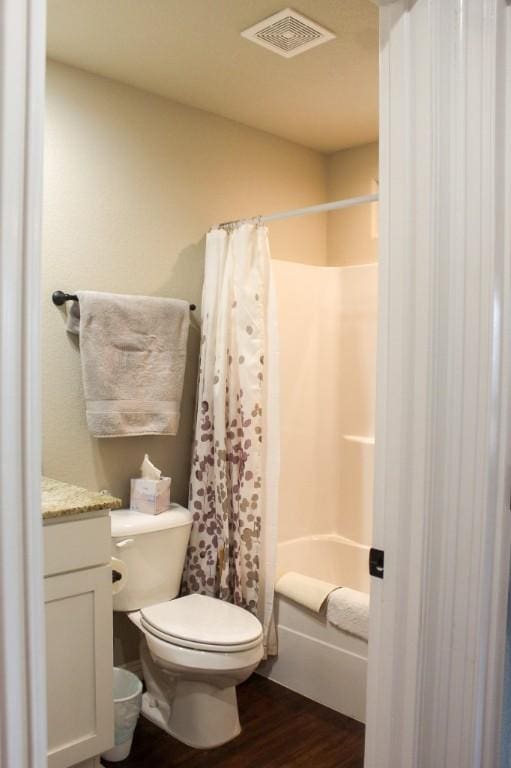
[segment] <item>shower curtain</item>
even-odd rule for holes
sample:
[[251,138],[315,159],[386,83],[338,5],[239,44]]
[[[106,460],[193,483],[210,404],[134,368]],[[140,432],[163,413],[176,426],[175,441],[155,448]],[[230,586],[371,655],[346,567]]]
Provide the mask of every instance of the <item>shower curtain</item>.
[[192,458],[189,502],[193,520],[183,579],[183,593],[197,592],[220,598],[247,609],[259,617],[264,629],[266,653],[276,653],[276,642],[272,616],[276,553],[279,456],[278,373],[276,304],[271,268],[267,229],[256,223],[246,222],[236,227],[212,230],[207,237],[202,309],[202,332],[195,435]]

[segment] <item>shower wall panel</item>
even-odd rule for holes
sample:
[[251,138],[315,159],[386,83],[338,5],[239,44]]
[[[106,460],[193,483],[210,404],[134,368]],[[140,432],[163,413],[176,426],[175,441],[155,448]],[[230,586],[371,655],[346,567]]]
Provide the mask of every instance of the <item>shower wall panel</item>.
[[377,287],[377,268],[375,264],[353,267],[319,267],[273,260],[278,294],[281,376],[281,469],[279,539],[283,541],[299,537],[335,533],[364,544],[370,544],[373,470]]

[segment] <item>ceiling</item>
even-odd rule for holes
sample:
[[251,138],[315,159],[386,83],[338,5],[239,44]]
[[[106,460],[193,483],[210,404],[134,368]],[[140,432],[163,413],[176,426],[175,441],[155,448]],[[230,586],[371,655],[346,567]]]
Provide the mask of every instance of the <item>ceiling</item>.
[[286,1],[266,0],[48,0],[48,55],[53,59],[111,78],[236,121],[326,153],[376,140],[378,133],[378,10],[369,0],[292,0],[292,8],[334,32],[337,38],[288,60],[241,37],[240,31],[286,7]]

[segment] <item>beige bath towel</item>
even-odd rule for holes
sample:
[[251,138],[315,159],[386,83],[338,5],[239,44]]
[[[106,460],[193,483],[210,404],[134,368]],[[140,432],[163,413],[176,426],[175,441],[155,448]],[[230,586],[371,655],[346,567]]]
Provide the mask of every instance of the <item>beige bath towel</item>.
[[189,304],[183,300],[78,291],[79,302],[74,302],[68,312],[67,331],[79,334],[88,430],[96,437],[109,437],[164,434],[175,435],[178,431],[189,325]]
[[319,613],[326,599],[331,592],[338,589],[338,585],[322,581],[318,579],[309,577],[293,571],[290,571],[283,574],[278,580],[275,586],[275,591],[279,594],[305,607],[314,612]]

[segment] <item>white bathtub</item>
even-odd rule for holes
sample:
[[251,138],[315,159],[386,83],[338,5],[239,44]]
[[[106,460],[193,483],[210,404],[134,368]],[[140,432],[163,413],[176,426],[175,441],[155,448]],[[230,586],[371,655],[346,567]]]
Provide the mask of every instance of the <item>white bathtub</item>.
[[[327,623],[324,615],[318,615],[281,596],[275,595],[275,611],[279,648],[278,656],[263,663],[258,671],[272,680],[361,722],[365,720],[367,653],[367,642],[346,633]],[[279,544],[277,572],[278,576],[289,570],[296,571],[308,576],[362,591],[369,592],[368,548],[334,534],[292,539]]]

